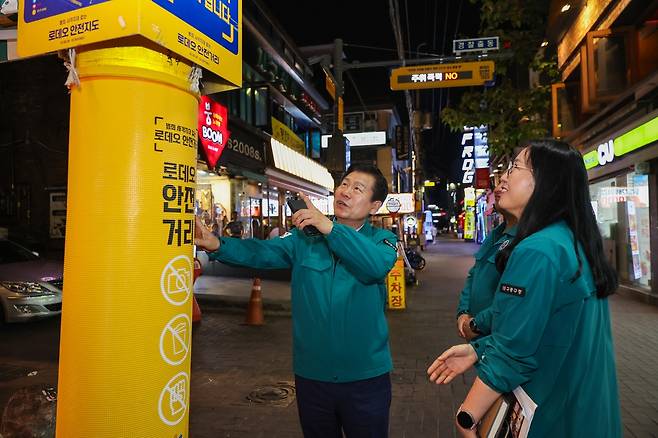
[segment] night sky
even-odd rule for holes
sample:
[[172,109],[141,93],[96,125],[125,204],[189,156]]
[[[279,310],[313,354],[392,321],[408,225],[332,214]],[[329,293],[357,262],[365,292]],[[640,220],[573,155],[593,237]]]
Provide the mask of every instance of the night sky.
[[[346,62],[359,61],[363,62],[393,60],[398,59],[389,10],[389,0],[337,2],[295,1],[291,0],[261,0],[298,46],[329,44],[336,38],[343,38]],[[403,42],[410,58],[443,55],[451,56],[452,39],[478,36],[479,21],[479,8],[468,0],[398,0],[400,8]],[[434,129],[425,133],[426,160],[423,164],[428,179],[440,178],[443,186],[448,178],[454,181],[460,178],[460,165],[459,136],[451,133],[438,119],[439,109],[448,104],[455,105],[464,89],[422,90],[423,110],[430,112],[434,110]],[[379,68],[352,70],[350,74],[366,106],[383,102],[395,103],[402,115],[406,116],[403,92],[389,90],[389,68]],[[362,110],[363,105],[350,79],[346,74],[345,102],[348,109]]]

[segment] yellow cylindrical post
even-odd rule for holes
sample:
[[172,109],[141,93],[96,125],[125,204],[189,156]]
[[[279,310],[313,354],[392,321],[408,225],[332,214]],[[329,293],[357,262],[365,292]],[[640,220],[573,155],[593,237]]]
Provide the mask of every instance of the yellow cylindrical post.
[[193,251],[193,221],[197,135],[196,130],[197,96],[190,88],[191,65],[186,61],[171,58],[156,48],[95,46],[79,52],[75,63],[81,82],[71,90],[71,108],[67,224],[57,410],[57,438],[150,437],[188,437]]

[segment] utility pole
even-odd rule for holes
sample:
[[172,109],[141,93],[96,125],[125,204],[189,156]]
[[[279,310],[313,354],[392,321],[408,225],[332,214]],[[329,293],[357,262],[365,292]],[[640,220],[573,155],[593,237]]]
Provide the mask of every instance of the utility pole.
[[334,39],[333,66],[333,70],[332,79],[335,85],[334,108],[333,107],[334,120],[332,132],[332,136],[329,141],[329,145],[327,165],[337,185],[345,170],[347,163],[347,149],[346,140],[342,133],[343,125],[343,101],[342,97],[344,93],[343,73],[344,69],[342,57],[343,55],[343,43],[342,39]]

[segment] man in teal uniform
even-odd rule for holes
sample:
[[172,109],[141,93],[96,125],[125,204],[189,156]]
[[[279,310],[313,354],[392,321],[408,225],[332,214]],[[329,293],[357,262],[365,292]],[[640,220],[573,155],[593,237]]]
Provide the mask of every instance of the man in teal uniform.
[[[386,295],[385,278],[397,259],[396,236],[389,231],[373,228],[367,219],[380,208],[387,195],[387,181],[375,166],[351,166],[335,191],[334,206],[336,219],[333,223],[304,198],[308,207],[293,214],[294,230],[279,238],[268,240],[221,238],[221,243],[204,228],[197,226],[204,236],[194,240],[196,244],[211,252],[210,258],[228,264],[263,269],[292,268],[293,365],[296,379],[297,399],[301,426],[306,437],[338,437],[345,433],[347,437],[374,436],[387,437],[391,389],[389,373],[392,367],[385,310]],[[321,236],[306,236],[302,229],[312,225],[320,231]]]
[[[461,293],[457,313],[457,325],[459,336],[469,341],[478,336],[489,334],[491,330],[491,306],[500,277],[500,273],[496,267],[495,259],[498,251],[508,245],[514,238],[516,234],[516,218],[502,210],[496,204],[496,209],[504,217],[505,222],[494,229],[487,237],[474,257],[476,262],[469,271],[464,287]],[[496,203],[504,183],[502,182],[494,189]]]

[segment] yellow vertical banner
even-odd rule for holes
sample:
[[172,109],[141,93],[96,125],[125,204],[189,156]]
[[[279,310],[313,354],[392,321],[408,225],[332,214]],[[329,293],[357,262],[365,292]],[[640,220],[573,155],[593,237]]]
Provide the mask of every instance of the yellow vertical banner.
[[162,437],[187,437],[189,412],[194,211],[196,169],[198,96],[190,90],[191,64],[180,60],[171,63],[171,55],[143,47],[130,47],[89,49],[78,54],[77,62],[80,84],[71,90],[71,112],[67,223],[64,277],[65,281],[61,331],[57,417],[57,438]]
[[337,120],[339,130],[342,131],[344,130],[344,105],[343,98],[339,96],[338,101],[338,122]]
[[397,261],[387,276],[388,304],[389,309],[406,309],[406,290],[405,283],[404,262],[402,257],[398,257]]
[[464,228],[464,239],[469,240],[473,240],[475,237],[475,188],[469,187],[463,190],[465,194],[464,199],[464,209],[465,213]]

